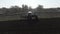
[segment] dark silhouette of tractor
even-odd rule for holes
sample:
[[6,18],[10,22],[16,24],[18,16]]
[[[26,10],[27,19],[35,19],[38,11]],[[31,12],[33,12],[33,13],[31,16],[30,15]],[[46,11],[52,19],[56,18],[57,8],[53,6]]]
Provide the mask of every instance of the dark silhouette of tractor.
[[33,16],[31,11],[29,11],[28,14],[27,19],[30,20],[38,20],[38,16],[34,14]]
[[31,11],[28,13],[27,20],[30,25],[35,24],[38,22],[38,16],[36,15],[32,15],[32,12]]

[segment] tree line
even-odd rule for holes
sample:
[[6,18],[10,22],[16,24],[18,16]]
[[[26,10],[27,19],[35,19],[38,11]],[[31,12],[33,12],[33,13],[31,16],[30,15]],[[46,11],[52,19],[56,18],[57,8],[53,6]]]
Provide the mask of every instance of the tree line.
[[[46,16],[43,14],[47,14],[45,15],[49,14],[51,17],[51,14],[56,13],[55,14],[59,12],[60,12],[60,8],[59,7],[55,8],[51,8],[47,9],[43,8],[43,6],[42,5],[38,5],[37,7],[33,9],[32,7],[28,7],[27,5],[22,5],[22,7],[16,6],[12,6],[9,8],[4,7],[0,8],[0,15],[7,16],[12,16],[16,15],[21,16],[27,15],[27,14],[28,11],[32,11],[34,13],[32,14],[37,14],[39,16],[43,16],[41,15]],[[52,12],[53,13],[51,13],[51,12]]]

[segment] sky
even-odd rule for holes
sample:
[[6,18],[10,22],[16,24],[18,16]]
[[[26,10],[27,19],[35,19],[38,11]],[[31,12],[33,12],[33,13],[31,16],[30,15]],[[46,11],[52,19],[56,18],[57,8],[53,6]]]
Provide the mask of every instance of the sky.
[[39,5],[43,5],[44,8],[51,8],[60,7],[60,0],[0,0],[0,8],[5,7],[9,8],[9,7],[17,5],[17,6],[21,7],[23,3],[24,4],[25,4],[32,7],[33,8],[35,8]]

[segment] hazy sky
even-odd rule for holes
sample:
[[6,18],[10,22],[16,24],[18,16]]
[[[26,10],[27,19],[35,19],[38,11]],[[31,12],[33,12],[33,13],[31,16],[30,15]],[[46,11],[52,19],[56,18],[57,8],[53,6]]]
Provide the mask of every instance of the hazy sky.
[[60,7],[60,0],[0,0],[0,8],[3,7],[8,7],[16,5],[21,7],[22,4],[25,4],[29,6],[33,6],[31,7],[34,8],[38,6],[39,4],[44,6],[44,8],[48,8],[55,7]]

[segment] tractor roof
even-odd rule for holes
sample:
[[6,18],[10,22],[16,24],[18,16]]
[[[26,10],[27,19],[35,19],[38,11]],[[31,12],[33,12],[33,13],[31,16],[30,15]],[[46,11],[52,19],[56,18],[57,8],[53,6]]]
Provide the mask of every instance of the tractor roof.
[[28,13],[32,13],[32,11],[28,11]]

